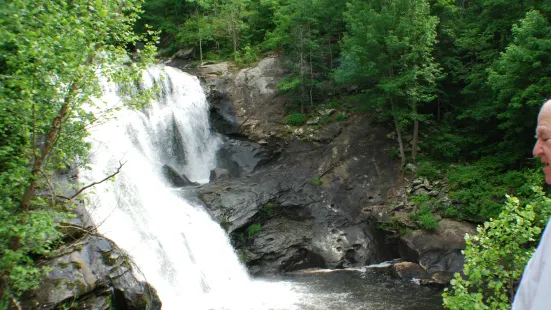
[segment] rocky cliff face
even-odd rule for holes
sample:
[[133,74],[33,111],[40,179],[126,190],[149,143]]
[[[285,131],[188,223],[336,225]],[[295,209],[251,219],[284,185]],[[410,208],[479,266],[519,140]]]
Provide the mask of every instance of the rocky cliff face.
[[[277,94],[276,86],[286,73],[279,59],[273,57],[262,60],[256,67],[234,71],[227,63],[203,67],[194,72],[202,78],[212,106],[213,123],[218,132],[228,135],[219,166],[233,171],[233,178],[200,186],[196,191],[198,197],[230,235],[235,246],[252,272],[261,274],[290,271],[312,267],[337,268],[360,266],[396,258],[412,262],[409,266],[426,270],[426,280],[442,283],[440,276],[461,270],[463,259],[460,251],[466,245],[459,240],[466,232],[473,233],[473,227],[445,219],[441,233],[415,232],[407,236],[392,236],[377,229],[377,221],[385,221],[386,212],[392,212],[389,201],[404,192],[405,187],[398,162],[391,160],[388,154],[394,142],[387,134],[393,130],[372,125],[365,115],[353,115],[346,120],[323,125],[314,122],[299,128],[289,127],[282,122],[285,114],[284,99]],[[405,266],[400,266],[401,274],[405,274]]]
[[43,283],[38,289],[27,294],[22,305],[23,309],[84,309],[102,310],[107,309],[161,309],[161,303],[154,289],[144,281],[139,279],[134,275],[132,265],[127,256],[123,253],[107,239],[101,237],[89,235],[61,250],[60,255],[47,261],[47,265],[51,268]]
[[[91,309],[98,310],[131,309],[147,309],[154,310],[161,309],[161,302],[154,288],[149,285],[129,258],[116,244],[95,232],[95,226],[84,207],[78,203],[78,207],[73,210],[75,218],[62,220],[59,227],[64,234],[64,245],[53,253],[51,257],[42,259],[40,263],[47,266],[50,270],[38,288],[23,295],[21,299],[21,309]],[[64,195],[71,196],[75,190],[73,186],[78,174],[76,168],[59,172],[55,177],[55,183],[62,189]]]
[[[213,122],[219,131],[229,136],[220,161],[222,167],[231,170],[241,166],[240,173],[233,173],[234,178],[200,186],[196,191],[198,198],[204,202],[213,215],[229,233],[241,256],[253,273],[270,273],[302,269],[311,267],[336,268],[360,266],[393,258],[395,254],[375,227],[372,217],[362,211],[366,206],[385,204],[399,176],[398,162],[389,161],[388,156],[391,140],[386,138],[387,130],[371,126],[365,117],[354,116],[345,121],[299,130],[283,124],[285,110],[283,98],[278,96],[276,86],[285,73],[278,58],[266,58],[255,67],[232,72],[222,65],[199,69],[213,107]],[[233,168],[228,163],[228,153],[232,156]],[[234,139],[236,135],[247,138]],[[249,163],[244,165],[238,161]]]
[[326,267],[331,268],[360,266],[388,259],[392,256],[381,237],[373,228],[374,224],[370,217],[361,210],[367,205],[384,203],[397,177],[397,166],[386,164],[384,130],[366,126],[358,119],[344,125],[339,138],[328,144],[294,140],[289,142],[279,141],[277,150],[271,152],[274,158],[245,177],[207,184],[196,189],[198,196],[207,206],[214,216],[228,231],[245,260],[254,272],[267,272],[288,271],[312,267]]

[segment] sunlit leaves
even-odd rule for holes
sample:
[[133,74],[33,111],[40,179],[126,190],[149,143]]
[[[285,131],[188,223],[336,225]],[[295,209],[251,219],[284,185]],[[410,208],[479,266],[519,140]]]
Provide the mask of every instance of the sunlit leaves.
[[[0,7],[0,121],[0,238],[0,280],[10,293],[16,295],[37,285],[44,269],[35,265],[33,258],[48,255],[61,237],[54,223],[65,216],[66,209],[51,199],[54,194],[44,178],[50,176],[55,169],[65,168],[77,157],[81,158],[79,164],[84,165],[88,146],[83,140],[87,136],[86,128],[97,120],[86,107],[92,97],[98,97],[101,93],[100,81],[106,79],[125,84],[134,83],[139,77],[139,72],[152,58],[154,47],[141,37],[134,34],[133,26],[140,12],[140,1],[128,0],[47,0],[43,1],[15,0],[6,2]],[[21,203],[25,189],[33,188],[30,183],[35,181],[41,195],[33,195],[29,207]],[[128,49],[133,49],[136,62],[131,64]],[[62,115],[59,127],[53,125],[53,119]],[[52,148],[43,147],[49,138],[52,142]],[[144,48],[137,50],[138,42],[144,42]]]
[[502,212],[498,217],[485,222],[483,226],[478,226],[478,235],[466,237],[467,248],[462,252],[465,254],[464,277],[457,273],[451,282],[452,288],[444,292],[444,305],[450,309],[509,309],[517,285],[522,275],[524,268],[532,254],[543,229],[551,212],[551,199],[545,197],[540,188],[535,188],[532,196],[527,202],[522,204],[516,197],[508,197]]
[[533,122],[543,101],[551,95],[551,26],[546,18],[540,13],[536,11],[529,11],[520,23],[512,27],[513,41],[500,56],[500,57],[490,69],[488,83],[495,93],[495,105],[500,108],[498,116],[501,121],[500,128],[504,129],[511,135],[516,135],[520,132],[531,132],[533,128]]

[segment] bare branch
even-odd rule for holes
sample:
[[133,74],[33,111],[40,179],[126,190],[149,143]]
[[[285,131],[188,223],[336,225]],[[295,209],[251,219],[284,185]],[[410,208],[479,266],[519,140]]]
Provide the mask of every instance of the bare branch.
[[10,293],[10,297],[12,302],[18,310],[22,310],[21,306],[17,300],[11,292]]
[[[110,179],[119,173],[122,168],[126,163],[126,162],[123,163],[119,162],[119,166],[116,171],[112,174],[99,181],[95,182],[92,183],[80,189],[73,195],[68,199],[71,200],[73,199],[80,194],[85,190],[93,186],[97,185],[106,181]],[[67,197],[63,197],[57,196],[61,198],[65,198]]]

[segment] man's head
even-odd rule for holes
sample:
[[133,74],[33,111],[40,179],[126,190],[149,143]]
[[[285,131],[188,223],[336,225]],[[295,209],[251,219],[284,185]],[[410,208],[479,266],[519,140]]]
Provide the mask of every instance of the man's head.
[[541,162],[544,163],[545,166],[543,170],[545,175],[545,180],[547,184],[551,184],[551,100],[547,100],[542,107],[538,116],[538,121],[536,131],[537,142],[536,143],[533,150],[533,155],[536,157],[540,157]]

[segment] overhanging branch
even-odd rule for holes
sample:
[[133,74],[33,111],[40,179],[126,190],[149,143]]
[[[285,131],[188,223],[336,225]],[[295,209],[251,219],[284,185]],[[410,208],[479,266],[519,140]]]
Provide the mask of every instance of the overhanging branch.
[[119,162],[119,166],[115,172],[101,180],[100,181],[96,181],[85,186],[80,189],[74,194],[70,197],[59,195],[57,195],[58,198],[62,198],[68,200],[72,200],[80,194],[87,189],[91,187],[102,183],[110,179],[116,175],[119,174],[122,168],[126,163],[126,162],[123,163]]

